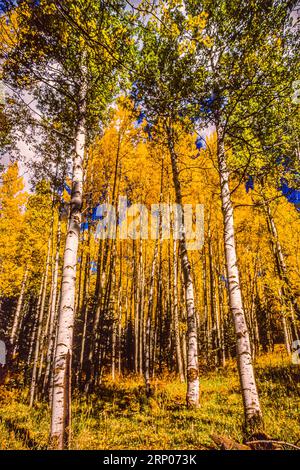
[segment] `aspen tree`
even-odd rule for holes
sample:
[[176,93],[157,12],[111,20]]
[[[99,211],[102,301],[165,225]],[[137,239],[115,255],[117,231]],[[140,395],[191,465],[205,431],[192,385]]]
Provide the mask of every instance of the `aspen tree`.
[[48,339],[47,353],[46,358],[46,369],[44,377],[43,387],[43,391],[48,388],[50,377],[50,370],[52,363],[52,359],[55,339],[57,318],[57,311],[58,285],[59,264],[60,254],[61,230],[61,214],[59,214],[56,239],[55,249],[54,253],[55,253],[54,263],[52,277],[53,275],[52,284],[52,296],[50,304],[49,332]]
[[177,242],[173,237],[173,309],[174,327],[175,343],[176,351],[177,369],[181,382],[185,381],[184,375],[182,358],[181,347],[180,334],[179,323],[178,300],[178,265],[177,246]]
[[229,186],[229,173],[226,161],[225,148],[222,139],[222,134],[218,133],[218,159],[220,179],[222,207],[224,223],[224,242],[226,261],[226,270],[229,287],[229,301],[235,329],[238,366],[241,384],[241,389],[244,405],[246,422],[253,430],[257,426],[261,426],[261,418],[262,416],[252,361],[251,347],[248,328],[246,322],[242,298],[237,260],[233,211],[233,208]]
[[[45,271],[43,279],[43,284],[41,298],[41,302],[37,318],[37,328],[36,333],[33,363],[33,367],[32,374],[30,392],[30,407],[32,407],[34,402],[36,391],[37,384],[38,362],[39,358],[42,335],[43,324],[45,305],[46,298],[47,292],[47,288],[49,268],[51,248],[51,234],[49,237],[47,248],[47,255],[46,260]],[[53,217],[51,223],[51,232],[53,229]]]
[[86,135],[86,105],[87,83],[86,56],[83,52],[81,62],[81,76],[82,82],[80,88],[78,118],[76,133],[75,153],[73,159],[72,189],[69,221],[64,253],[64,257],[62,271],[62,283],[57,334],[57,341],[53,364],[54,371],[53,378],[52,405],[51,428],[51,440],[54,447],[62,448],[68,444],[68,436],[70,432],[70,406],[71,370],[75,299],[75,289],[77,256],[79,240],[81,219],[83,172],[83,164],[85,155]]
[[174,146],[174,137],[171,129],[167,128],[168,143],[171,160],[173,176],[176,198],[176,202],[181,209],[180,224],[181,233],[179,242],[181,263],[185,293],[186,308],[187,316],[187,392],[186,399],[188,407],[199,407],[199,386],[198,353],[197,328],[195,315],[194,286],[191,271],[191,266],[188,254],[186,241],[185,224],[181,186],[179,176],[177,156]]
[[14,345],[14,350],[13,355],[16,351],[16,343],[19,325],[20,323],[20,318],[23,305],[23,302],[28,274],[28,267],[26,267],[22,281],[20,294],[18,300],[17,306],[15,311],[13,324],[11,332],[11,336],[10,340],[12,345]]

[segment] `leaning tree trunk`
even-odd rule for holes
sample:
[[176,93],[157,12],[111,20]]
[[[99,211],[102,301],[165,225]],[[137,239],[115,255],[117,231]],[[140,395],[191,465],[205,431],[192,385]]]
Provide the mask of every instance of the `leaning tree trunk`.
[[175,151],[172,132],[168,128],[168,136],[169,148],[171,159],[174,188],[175,188],[176,202],[182,210],[180,219],[181,231],[181,236],[179,241],[181,262],[185,294],[187,318],[187,338],[188,342],[187,351],[187,392],[186,396],[187,406],[191,408],[197,408],[199,405],[199,377],[198,354],[198,336],[195,312],[194,291],[194,286],[193,282],[190,262],[187,249],[184,214],[182,203],[181,182],[180,184],[179,173],[177,163],[177,156]]
[[221,134],[221,130],[217,128],[218,143],[217,141],[218,165],[220,178],[222,207],[224,226],[224,243],[229,296],[229,302],[235,330],[238,368],[239,372],[245,416],[245,428],[246,432],[253,433],[255,429],[262,427],[262,414],[256,384],[252,360],[250,339],[245,317],[240,284],[236,250],[233,207],[229,185],[229,171],[227,165],[224,142]]
[[[76,265],[80,232],[82,199],[83,173],[83,166],[85,150],[86,134],[86,94],[87,90],[86,75],[86,67],[82,64],[82,82],[79,95],[79,110],[76,134],[75,153],[73,159],[72,189],[69,220],[64,253],[61,293],[56,346],[53,364],[53,381],[51,425],[51,447],[59,449],[68,448],[70,435],[70,405],[71,369],[73,334],[75,310]],[[85,54],[82,59],[85,60]]]

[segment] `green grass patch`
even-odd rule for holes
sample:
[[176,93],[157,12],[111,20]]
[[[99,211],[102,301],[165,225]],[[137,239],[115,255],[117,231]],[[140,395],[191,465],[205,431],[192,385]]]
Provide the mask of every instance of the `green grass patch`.
[[[99,390],[87,399],[82,396],[74,396],[72,404],[72,449],[200,449],[215,448],[210,436],[214,433],[242,442],[243,410],[236,367],[232,361],[226,368],[211,372],[205,372],[201,378],[201,405],[198,411],[187,410],[185,406],[185,397],[186,385],[179,382],[177,378],[170,376],[153,381],[154,394],[148,401],[145,397],[142,378],[129,377],[112,381],[108,376]],[[289,358],[278,352],[263,356],[256,360],[256,373],[263,411],[266,433],[274,438],[292,443],[300,442],[299,420],[300,412],[300,368],[291,364]],[[49,406],[45,403],[36,403],[31,410],[28,406],[28,390],[10,389],[9,385],[0,389],[0,449],[42,449],[47,447],[50,418]]]

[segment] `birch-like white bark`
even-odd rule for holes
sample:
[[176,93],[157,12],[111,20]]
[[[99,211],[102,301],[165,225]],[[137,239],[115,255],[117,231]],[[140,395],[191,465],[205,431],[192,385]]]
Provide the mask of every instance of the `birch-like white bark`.
[[140,279],[140,296],[139,303],[140,307],[139,324],[139,373],[142,377],[143,373],[143,356],[144,334],[144,280],[143,257],[143,240],[141,240],[140,243],[139,261]]
[[50,372],[54,347],[55,338],[56,310],[58,283],[59,264],[60,250],[61,228],[61,218],[59,214],[57,230],[56,243],[56,248],[52,278],[52,296],[50,306],[49,332],[49,338],[47,351],[46,362],[46,368],[43,386],[43,391],[47,388],[49,384]]
[[[191,266],[188,254],[187,247],[185,230],[184,211],[181,209],[181,237],[179,242],[181,263],[182,268],[187,318],[187,391],[186,398],[187,406],[191,408],[195,408],[199,406],[199,375],[198,352],[198,337],[195,313],[194,291],[194,287],[191,270]],[[181,183],[180,183],[177,159],[172,137],[172,133],[168,129],[168,136],[169,148],[171,159],[173,179],[177,204],[183,209],[182,202]]]
[[121,376],[122,368],[122,292],[123,264],[123,257],[122,242],[120,245],[120,268],[119,277],[118,298],[117,304],[118,306],[118,335],[117,339],[118,345],[118,373],[119,377]]
[[139,288],[139,274],[140,276],[139,269],[137,260],[136,249],[136,240],[133,240],[133,252],[134,274],[133,272],[134,279],[134,283],[133,287],[134,291],[134,365],[135,373],[138,373],[139,345],[139,293],[140,295]]
[[[90,256],[88,253],[85,266],[84,285],[83,289],[84,295],[84,299],[81,311],[83,318],[83,328],[81,340],[80,358],[79,369],[79,373],[81,373],[83,368],[84,357],[86,341],[86,336],[88,320],[88,307],[90,295],[89,293],[90,287]],[[90,232],[89,230],[88,241],[88,247],[90,251]]]
[[[30,394],[30,408],[33,405],[35,397],[37,382],[38,361],[39,357],[41,341],[42,330],[44,313],[46,296],[47,290],[48,277],[50,257],[51,245],[51,233],[48,240],[46,264],[44,280],[43,281],[43,285],[41,301],[40,310],[38,316],[37,329],[37,333],[35,343],[34,361],[33,366],[31,383]],[[51,220],[51,232],[53,225],[53,220]]]
[[[296,299],[292,291],[289,280],[288,275],[287,268],[284,256],[278,234],[277,228],[273,217],[271,211],[269,203],[264,199],[264,206],[266,213],[269,231],[271,236],[271,242],[277,271],[279,278],[284,284],[281,289],[282,297],[287,308],[287,310],[291,310],[291,318],[292,328],[295,339],[299,338],[297,325],[296,325],[294,313],[299,317],[300,315],[300,309]],[[283,316],[284,318],[288,312],[283,312]],[[283,323],[285,320],[283,317]],[[287,352],[289,349],[287,347]],[[288,317],[285,318],[288,320]]]
[[151,329],[153,309],[154,285],[155,275],[157,262],[158,252],[158,237],[155,241],[154,255],[152,263],[150,279],[150,283],[148,301],[148,308],[146,324],[145,341],[146,342],[145,347],[145,368],[144,373],[146,388],[146,393],[148,397],[151,392],[150,369],[151,345]]
[[177,252],[177,245],[176,240],[173,239],[173,313],[174,327],[175,345],[176,351],[177,371],[181,382],[185,382],[182,359],[181,349],[180,334],[179,326],[178,303],[178,275],[177,271],[178,267]]
[[39,315],[41,302],[44,283],[44,279],[45,273],[43,273],[41,281],[40,286],[37,302],[34,314],[34,320],[31,333],[29,351],[28,356],[27,363],[28,367],[31,363],[33,353],[34,349],[35,340]]
[[13,325],[12,327],[10,341],[14,348],[13,350],[13,354],[17,353],[16,352],[16,345],[17,341],[16,341],[18,333],[20,322],[20,318],[22,309],[25,290],[27,280],[28,276],[28,267],[26,267],[22,281],[20,294],[19,296],[17,305],[14,317]]
[[231,312],[233,320],[236,338],[237,361],[238,365],[245,416],[245,420],[246,428],[251,432],[262,425],[262,414],[256,384],[252,360],[250,339],[245,317],[240,284],[236,249],[234,219],[234,215],[229,184],[229,171],[227,165],[224,142],[221,129],[217,129],[218,146],[217,150],[218,154],[218,162],[221,190],[221,196],[224,226],[224,238],[227,278],[228,280],[229,300]]
[[75,311],[76,270],[81,220],[83,174],[83,165],[85,152],[86,134],[86,105],[87,83],[87,73],[85,63],[85,54],[83,54],[81,69],[82,81],[79,96],[79,112],[76,132],[75,153],[73,159],[72,186],[70,213],[64,253],[62,276],[61,297],[59,313],[57,337],[53,368],[53,380],[51,424],[51,447],[61,449],[69,447],[70,427],[70,383],[73,335]]

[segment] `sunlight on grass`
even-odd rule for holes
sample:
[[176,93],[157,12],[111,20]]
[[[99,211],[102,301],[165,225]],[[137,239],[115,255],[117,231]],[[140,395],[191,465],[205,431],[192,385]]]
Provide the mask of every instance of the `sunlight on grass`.
[[[149,400],[145,398],[142,378],[129,377],[113,382],[108,376],[100,390],[87,400],[83,397],[77,396],[73,397],[72,449],[202,449],[215,447],[210,437],[212,433],[228,436],[242,443],[242,430],[243,412],[237,372],[234,362],[229,362],[225,369],[206,373],[201,379],[201,408],[196,411],[187,410],[185,406],[185,384],[180,383],[175,377],[170,376],[153,381],[154,395]],[[277,352],[259,357],[256,362],[256,372],[264,416],[266,433],[274,438],[294,443],[300,439],[299,424],[300,394],[300,381],[299,366],[293,366],[285,355]],[[1,407],[0,420],[0,449],[46,448],[47,444],[49,425],[49,410],[46,404],[38,403],[30,410],[27,404],[26,390],[20,391],[15,389],[5,390],[1,387],[0,392]]]

